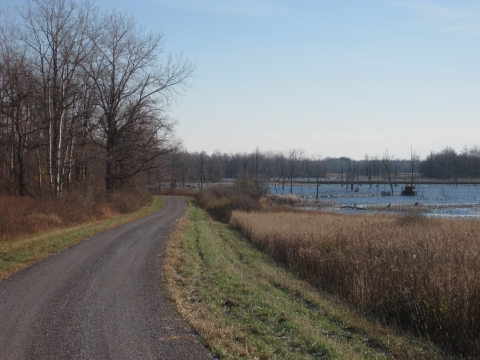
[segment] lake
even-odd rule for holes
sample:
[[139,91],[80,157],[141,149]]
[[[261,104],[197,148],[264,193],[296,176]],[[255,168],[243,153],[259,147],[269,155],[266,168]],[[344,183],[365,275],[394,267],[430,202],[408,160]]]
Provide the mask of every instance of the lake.
[[[401,196],[403,185],[394,186],[394,196],[381,196],[382,192],[390,192],[392,188],[388,184],[373,185],[363,184],[355,185],[353,191],[348,187],[337,184],[322,184],[319,188],[319,201],[331,203],[331,208],[327,207],[329,211],[351,212],[381,210],[389,205],[412,205],[419,203],[427,216],[440,217],[451,217],[480,218],[480,185],[474,185],[422,184],[416,185],[417,196]],[[316,185],[295,185],[293,189],[293,194],[314,201],[316,192]],[[277,184],[277,186],[270,186],[270,194],[290,194],[290,186],[285,185],[284,189]],[[348,207],[356,207],[354,209]]]

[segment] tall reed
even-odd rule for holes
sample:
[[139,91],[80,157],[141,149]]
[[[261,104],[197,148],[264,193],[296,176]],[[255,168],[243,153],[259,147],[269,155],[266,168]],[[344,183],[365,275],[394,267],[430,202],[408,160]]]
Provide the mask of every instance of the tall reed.
[[416,217],[408,217],[401,219],[391,216],[363,216],[315,213],[253,213],[233,212],[229,223],[239,230],[260,247],[314,285],[333,291],[364,310],[378,314],[385,321],[403,326],[459,353],[470,356],[480,356],[480,221],[427,219]]

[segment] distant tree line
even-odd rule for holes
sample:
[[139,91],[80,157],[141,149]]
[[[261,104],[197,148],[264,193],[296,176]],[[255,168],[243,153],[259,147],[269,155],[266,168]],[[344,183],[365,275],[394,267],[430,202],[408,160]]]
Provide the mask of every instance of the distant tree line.
[[438,153],[432,152],[420,163],[420,170],[423,176],[426,177],[445,180],[450,183],[458,180],[459,179],[471,179],[478,180],[480,177],[480,149],[476,146],[470,148],[465,147],[459,154],[454,149],[447,147]]
[[169,166],[151,175],[150,182],[171,187],[184,187],[192,184],[201,188],[207,182],[220,182],[225,179],[241,182],[249,181],[260,186],[274,182],[284,189],[291,190],[294,181],[307,181],[311,183],[328,180],[339,182],[354,191],[354,184],[359,180],[372,186],[380,182],[392,185],[400,183],[413,184],[421,178],[451,182],[457,179],[478,180],[480,173],[480,150],[476,147],[470,149],[466,148],[459,155],[452,148],[447,148],[438,153],[431,152],[424,160],[412,149],[410,159],[397,159],[385,152],[376,156],[366,156],[361,161],[345,157],[336,158],[316,156],[307,156],[302,149],[293,149],[286,151],[262,151],[258,148],[249,153],[223,153],[218,150],[211,154],[204,152],[188,152],[179,145],[176,151],[168,155],[165,161]]
[[100,186],[108,193],[123,187],[126,183],[164,165],[165,155],[175,152],[174,122],[167,117],[166,112],[171,101],[184,87],[194,68],[187,60],[162,55],[162,35],[144,31],[130,15],[113,10],[102,12],[88,1],[80,2],[65,0],[30,0],[14,11],[2,9],[0,25],[0,192],[37,197],[44,195],[59,197],[71,187]]

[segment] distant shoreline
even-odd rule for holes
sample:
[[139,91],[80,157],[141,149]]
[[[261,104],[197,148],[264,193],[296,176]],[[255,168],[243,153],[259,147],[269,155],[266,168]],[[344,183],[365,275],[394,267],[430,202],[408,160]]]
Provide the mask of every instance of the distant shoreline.
[[[468,179],[454,181],[430,180],[426,179],[426,180],[415,181],[413,185],[415,186],[420,185],[480,185],[480,180],[466,180]],[[377,180],[373,181],[363,180],[355,180],[353,185],[372,185],[372,187],[378,185],[388,185],[390,184],[388,180]],[[318,184],[328,185],[337,184],[351,185],[351,182],[344,181],[338,180],[319,180]],[[293,183],[295,185],[316,185],[318,181],[314,180],[306,181],[308,180],[294,180]],[[398,180],[391,183],[395,186],[406,185],[410,185],[410,181],[402,181]],[[284,182],[281,180],[270,180],[270,184],[281,184]],[[285,180],[285,184],[290,184],[290,180]]]

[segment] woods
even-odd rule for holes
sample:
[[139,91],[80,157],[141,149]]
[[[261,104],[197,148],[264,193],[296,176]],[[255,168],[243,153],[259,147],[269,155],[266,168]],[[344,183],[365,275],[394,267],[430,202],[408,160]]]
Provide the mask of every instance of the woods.
[[23,196],[60,198],[65,191],[73,187],[82,188],[93,186],[104,189],[108,193],[122,188],[127,183],[147,171],[165,166],[162,156],[168,154],[175,148],[174,123],[167,115],[171,102],[185,87],[195,67],[186,59],[163,54],[163,34],[146,32],[131,15],[112,10],[102,13],[90,3],[61,0],[31,0],[21,7],[3,11],[0,37],[0,192]]

